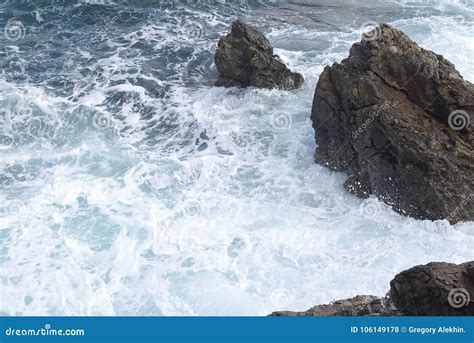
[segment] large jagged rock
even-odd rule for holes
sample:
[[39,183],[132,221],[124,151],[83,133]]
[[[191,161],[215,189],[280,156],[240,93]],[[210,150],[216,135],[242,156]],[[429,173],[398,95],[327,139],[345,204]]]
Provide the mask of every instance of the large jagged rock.
[[236,20],[232,25],[231,33],[220,39],[215,56],[215,61],[219,74],[219,78],[216,83],[217,86],[231,87],[235,86],[242,87],[275,88],[286,90],[291,90],[299,88],[304,82],[302,75],[290,71],[281,60],[277,56],[273,54],[273,49],[265,36],[240,20]]
[[373,194],[391,206],[397,211],[420,219],[448,219],[451,223],[474,220],[474,203],[473,199],[474,181],[474,135],[472,125],[474,110],[474,85],[464,80],[452,64],[441,56],[421,48],[402,32],[383,23],[360,42],[353,45],[348,58],[325,68],[319,79],[315,93],[311,117],[318,146],[315,157],[316,162],[350,175],[345,185],[348,190],[362,198]]
[[319,305],[303,312],[292,312],[288,311],[274,312],[270,316],[391,316],[395,315],[440,316],[446,315],[453,316],[474,316],[474,261],[458,265],[449,263],[435,262],[414,267],[398,274],[390,283],[391,289],[386,297],[368,296],[357,296],[353,298],[334,302],[328,305]]
[[391,283],[390,297],[397,309],[407,315],[430,315],[437,316],[446,315],[450,316],[469,315],[474,315],[474,261],[459,265],[448,263],[432,263],[422,266],[417,266],[403,272],[395,276]]

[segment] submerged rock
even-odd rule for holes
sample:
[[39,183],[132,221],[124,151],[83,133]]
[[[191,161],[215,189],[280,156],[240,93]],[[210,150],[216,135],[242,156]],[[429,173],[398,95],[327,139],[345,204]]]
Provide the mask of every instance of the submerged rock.
[[304,82],[302,75],[297,73],[291,72],[279,58],[273,54],[273,49],[268,40],[263,34],[241,21],[237,20],[232,25],[231,33],[220,39],[215,56],[215,61],[219,75],[216,86],[232,87],[235,86],[241,87],[276,88],[286,90],[291,90],[299,88]]
[[410,315],[423,316],[441,316],[445,315],[454,316],[474,315],[474,261],[458,265],[449,263],[435,262],[414,267],[398,274],[390,283],[391,289],[386,297],[368,296],[357,296],[353,298],[334,302],[328,305],[319,305],[303,312],[292,312],[288,311],[274,312],[270,316],[364,316],[368,315],[375,316]]
[[448,219],[451,223],[474,220],[474,177],[474,133],[471,123],[474,113],[474,85],[464,80],[452,64],[441,56],[421,48],[402,32],[383,23],[360,42],[353,45],[348,58],[325,68],[319,79],[315,93],[311,117],[318,146],[315,157],[316,162],[350,175],[344,187],[359,197],[367,197],[372,193],[399,212],[421,219]]

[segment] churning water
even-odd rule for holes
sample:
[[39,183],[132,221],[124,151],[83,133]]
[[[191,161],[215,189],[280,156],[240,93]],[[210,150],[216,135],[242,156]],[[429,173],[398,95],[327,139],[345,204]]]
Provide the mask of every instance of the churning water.
[[[406,32],[421,45],[450,59],[467,80],[474,81],[474,3],[470,1],[242,1],[155,1],[3,0],[0,6],[0,27],[5,28],[0,40],[1,71],[0,82],[0,313],[16,315],[264,315],[279,309],[304,310],[316,304],[360,294],[382,295],[388,290],[390,279],[398,272],[414,265],[431,261],[461,262],[474,259],[474,223],[451,225],[446,221],[421,221],[401,216],[374,198],[362,200],[347,193],[342,186],[346,177],[313,163],[314,135],[309,119],[314,88],[324,66],[342,60],[370,22],[387,22]],[[307,79],[303,89],[291,92],[212,87],[217,75],[213,57],[218,38],[229,31],[229,24],[236,18],[244,19],[266,34],[283,60]]]

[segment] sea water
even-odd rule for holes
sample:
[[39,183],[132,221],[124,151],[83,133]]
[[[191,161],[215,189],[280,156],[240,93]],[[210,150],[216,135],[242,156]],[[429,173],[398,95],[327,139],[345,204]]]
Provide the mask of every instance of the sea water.
[[[424,221],[401,216],[373,197],[363,200],[347,193],[342,186],[347,176],[314,164],[315,140],[309,118],[314,90],[323,68],[348,56],[349,49],[373,23],[386,22],[406,32],[415,42],[451,60],[466,79],[474,83],[474,3],[470,1],[223,1],[151,1],[7,0],[0,3],[0,51],[2,68],[0,78],[0,313],[11,315],[265,315],[276,310],[304,310],[314,305],[361,294],[385,295],[395,274],[412,266],[433,261],[462,262],[474,259],[474,223],[449,224],[446,220]],[[239,17],[266,34],[283,61],[306,78],[304,88],[293,92],[213,87],[217,74],[213,59],[218,38],[229,32],[231,22]]]

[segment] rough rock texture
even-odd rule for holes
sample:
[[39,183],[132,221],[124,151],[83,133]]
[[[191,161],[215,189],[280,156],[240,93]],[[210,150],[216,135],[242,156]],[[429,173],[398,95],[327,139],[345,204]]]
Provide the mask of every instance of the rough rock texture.
[[388,316],[399,314],[395,310],[390,309],[387,298],[383,298],[372,296],[363,296],[359,295],[354,298],[336,301],[328,305],[318,305],[304,312],[297,312],[285,311],[272,313],[271,316],[365,316],[372,315],[379,316],[383,315]]
[[451,222],[474,220],[474,132],[472,123],[474,114],[474,85],[464,80],[452,64],[441,56],[421,48],[402,32],[387,25],[382,24],[361,41],[352,46],[349,58],[324,69],[316,88],[311,116],[318,146],[315,157],[316,162],[350,175],[345,185],[348,190],[362,198],[374,194],[399,212],[421,219],[447,219]]
[[216,83],[217,86],[232,87],[232,86],[245,87],[253,86],[260,88],[275,88],[287,90],[291,90],[299,88],[304,82],[302,75],[290,71],[280,60],[277,56],[273,54],[273,49],[265,36],[240,20],[238,20],[232,23],[232,29],[231,33],[220,39],[215,56],[215,61],[219,74],[219,78]]
[[422,266],[417,266],[403,272],[395,276],[391,283],[390,297],[397,309],[407,315],[432,315],[436,316],[447,315],[453,316],[466,315],[474,315],[474,261],[459,265],[448,263],[432,263]]
[[387,297],[365,296],[357,296],[353,298],[334,302],[328,305],[318,305],[304,312],[292,312],[288,311],[274,312],[271,316],[387,316],[397,315],[438,316],[446,315],[453,316],[474,315],[474,261],[458,265],[449,263],[435,262],[414,267],[398,274],[390,283],[391,287]]

